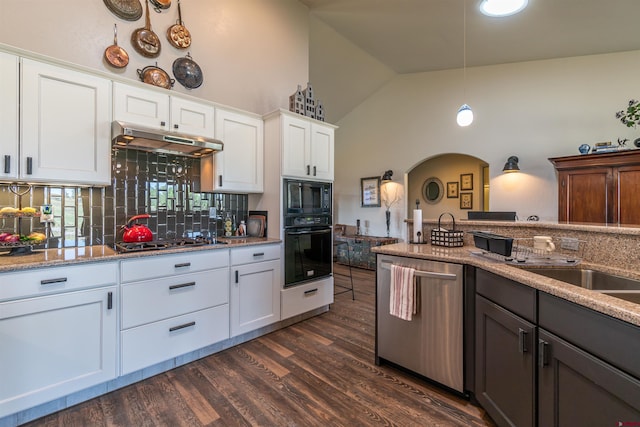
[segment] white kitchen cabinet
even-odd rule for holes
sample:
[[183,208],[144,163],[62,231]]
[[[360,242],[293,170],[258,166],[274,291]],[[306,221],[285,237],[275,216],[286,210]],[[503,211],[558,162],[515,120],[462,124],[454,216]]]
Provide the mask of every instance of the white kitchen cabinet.
[[219,249],[207,251],[162,255],[141,259],[124,260],[121,264],[122,291],[121,356],[121,374],[127,374],[229,338],[229,249]]
[[16,179],[18,171],[19,118],[19,57],[6,53],[0,52],[0,135],[3,135],[0,139],[0,178],[9,179]]
[[115,120],[159,130],[169,131],[196,136],[209,137],[214,138],[214,119],[215,109],[212,105],[198,102],[150,89],[115,82],[113,86],[113,102],[114,108],[113,115]]
[[21,116],[20,162],[18,168],[18,174],[20,181],[39,182],[55,182],[103,185],[110,184],[111,169],[110,165],[111,151],[110,124],[111,112],[110,104],[111,80],[81,72],[24,58],[22,62],[21,97]]
[[288,288],[281,290],[281,303],[282,309],[281,316],[281,320],[283,320],[333,303],[333,277],[326,278]]
[[216,118],[215,122],[216,138],[224,142],[224,150],[213,155],[202,159],[201,180],[201,191],[209,191],[243,193],[263,193],[264,155],[264,127],[262,119],[248,114],[222,109],[218,107],[215,114]]
[[231,336],[237,336],[276,322],[280,320],[280,292],[281,286],[280,245],[259,245],[250,247],[231,249],[230,317],[231,329]]
[[334,181],[334,127],[330,125],[321,123],[304,117],[282,112],[281,117],[282,169],[281,176]]
[[[4,273],[0,275],[0,282],[15,289],[2,293],[0,307],[0,393],[0,418],[109,380],[116,377],[117,359],[117,307],[118,295],[116,263],[87,265],[78,269],[74,266],[39,269],[35,272]],[[38,288],[54,288],[41,295],[33,292]],[[16,291],[23,286],[26,290],[23,297]],[[109,286],[94,287],[108,282]],[[92,265],[98,268],[92,272]]]

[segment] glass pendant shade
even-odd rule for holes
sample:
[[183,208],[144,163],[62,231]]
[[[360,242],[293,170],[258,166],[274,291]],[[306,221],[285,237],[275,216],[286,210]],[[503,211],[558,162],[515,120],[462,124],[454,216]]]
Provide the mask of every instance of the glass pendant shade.
[[500,17],[512,15],[521,11],[528,5],[528,0],[483,0],[480,5],[480,9],[482,13],[488,16]]
[[464,127],[470,125],[473,121],[474,117],[473,112],[468,104],[463,104],[458,111],[456,119],[459,126]]

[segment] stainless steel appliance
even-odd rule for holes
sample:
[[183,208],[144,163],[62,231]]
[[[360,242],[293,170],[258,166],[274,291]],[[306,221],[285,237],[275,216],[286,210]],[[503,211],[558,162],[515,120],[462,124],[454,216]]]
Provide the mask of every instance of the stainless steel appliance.
[[284,179],[283,184],[283,192],[284,214],[283,218],[284,230],[284,253],[285,287],[289,287],[309,281],[332,275],[332,227],[331,204],[332,188],[331,183]]
[[197,237],[193,238],[180,238],[164,240],[159,240],[144,242],[117,242],[115,245],[115,250],[120,253],[124,253],[146,251],[170,249],[184,247],[191,247],[215,244],[224,244],[220,242],[214,242],[210,239],[202,237]]
[[[464,393],[463,342],[463,265],[378,254],[377,259],[377,299],[376,316],[377,322],[376,345],[376,362],[380,364],[386,361],[410,370],[460,393]],[[417,280],[417,312],[409,322],[389,314],[390,285],[392,264],[415,268]]]

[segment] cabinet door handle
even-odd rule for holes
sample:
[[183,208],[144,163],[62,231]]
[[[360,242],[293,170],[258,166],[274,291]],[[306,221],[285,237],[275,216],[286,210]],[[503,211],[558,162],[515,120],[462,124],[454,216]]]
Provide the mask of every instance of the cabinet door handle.
[[113,292],[108,292],[107,305],[107,309],[110,310],[113,308]]
[[10,160],[11,156],[9,155],[5,155],[4,158],[4,172],[5,174],[9,174],[10,172]]
[[33,158],[31,157],[27,157],[26,162],[27,171],[26,172],[27,175],[31,175],[33,172]]
[[524,329],[520,328],[519,329],[518,333],[519,349],[520,353],[524,353],[528,352],[526,344],[527,333]]
[[181,289],[182,288],[194,286],[196,285],[196,282],[187,282],[189,283],[185,283],[176,285],[169,286],[169,290]]
[[67,281],[67,278],[65,277],[62,278],[48,279],[41,280],[41,285],[46,285],[59,283],[63,283]]
[[173,332],[178,330],[194,326],[197,324],[195,323],[197,322],[194,321],[190,322],[169,328],[169,332]]
[[178,129],[179,127],[179,125],[178,124],[174,124],[174,129]]
[[313,176],[316,176],[316,166],[314,166],[313,169]]
[[309,175],[310,175],[310,165],[307,165],[307,170],[306,174]]
[[166,124],[166,122],[165,121],[161,121],[160,123],[163,128]]
[[315,289],[308,290],[304,292],[304,295],[307,296],[317,293],[318,289],[319,288],[313,288]]
[[254,253],[253,256],[254,257],[264,256],[266,254],[263,252],[259,252],[261,253]]
[[222,187],[223,185],[223,176],[221,175],[219,175],[219,187]]
[[543,368],[549,364],[548,357],[548,349],[549,343],[541,339],[539,339],[538,346],[538,363],[539,367]]
[[236,284],[239,283],[239,272],[237,269],[235,272],[235,282]]
[[174,265],[175,268],[179,268],[192,266],[190,262],[186,262],[184,263],[179,263]]

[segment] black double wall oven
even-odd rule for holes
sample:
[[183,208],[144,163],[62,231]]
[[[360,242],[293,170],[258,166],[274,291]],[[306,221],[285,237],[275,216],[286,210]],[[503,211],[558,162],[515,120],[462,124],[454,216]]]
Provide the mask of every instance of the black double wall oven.
[[283,185],[284,219],[284,248],[285,288],[297,285],[312,280],[332,275],[332,183],[299,180],[285,179]]

